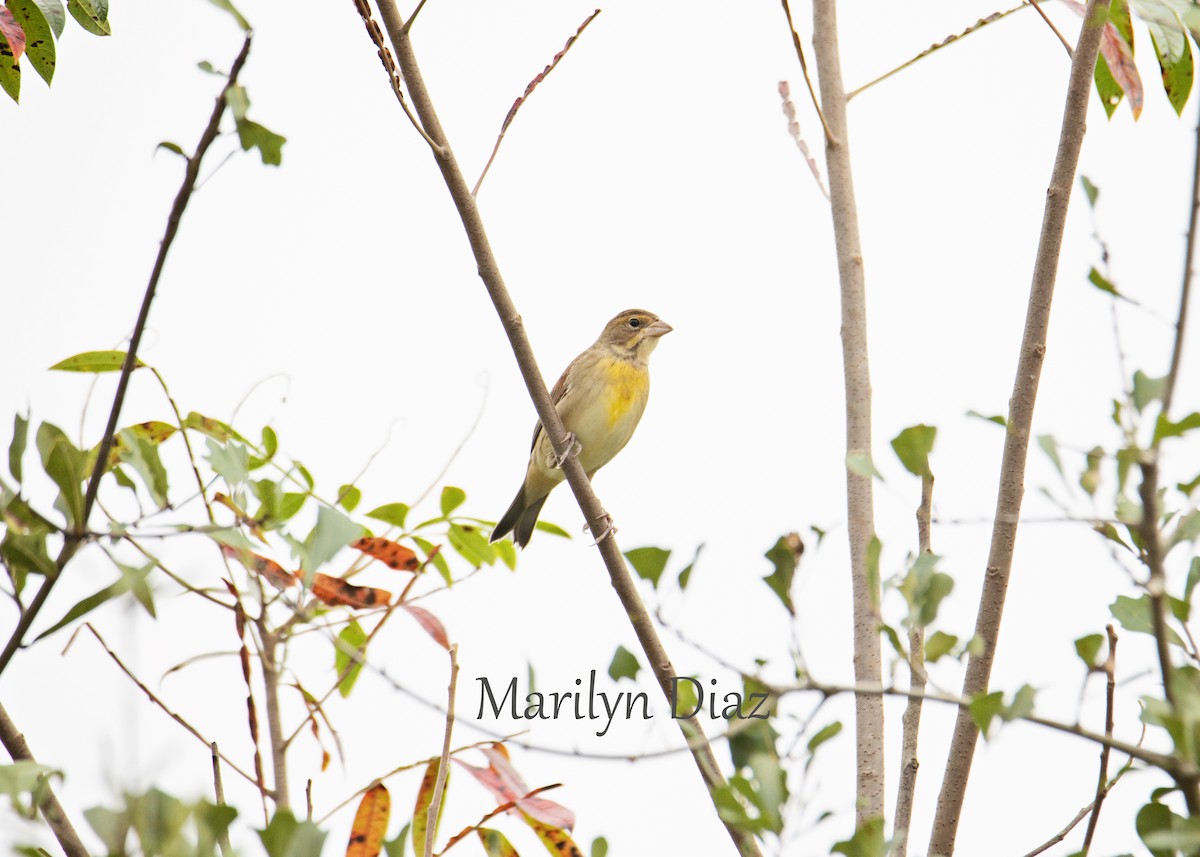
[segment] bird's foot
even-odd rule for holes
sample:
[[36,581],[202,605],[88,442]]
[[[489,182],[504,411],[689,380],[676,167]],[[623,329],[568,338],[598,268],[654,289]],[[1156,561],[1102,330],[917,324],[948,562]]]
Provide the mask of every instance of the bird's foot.
[[[595,539],[593,546],[597,546],[604,542],[607,538],[613,537],[618,531],[614,523],[611,515],[606,512],[601,520],[604,524],[604,528],[601,532]],[[583,530],[590,533],[593,530],[589,524],[585,524]]]
[[566,435],[566,447],[565,451],[561,456],[556,454],[552,450],[547,463],[554,469],[561,469],[567,458],[573,454],[577,455],[581,453],[583,448],[581,444],[574,433],[568,432]]

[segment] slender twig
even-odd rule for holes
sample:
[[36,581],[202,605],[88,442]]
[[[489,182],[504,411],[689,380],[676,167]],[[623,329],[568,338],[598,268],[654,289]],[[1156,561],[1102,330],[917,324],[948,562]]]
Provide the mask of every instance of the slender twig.
[[[1094,800],[1082,808],[1065,827],[1045,842],[1025,854],[1024,857],[1036,857],[1065,839],[1068,834],[1086,817],[1091,813],[1096,806],[1096,801]],[[1131,758],[1104,787],[1103,792],[1105,796],[1133,767],[1133,759]]]
[[1065,49],[1069,58],[1073,57],[1073,50],[1070,44],[1044,11],[1037,0],[1027,0],[1028,4],[1032,6],[1047,25],[1057,37]]
[[[81,627],[89,631],[108,655],[120,669],[142,692],[150,701],[196,738],[211,749],[213,744],[181,716],[173,711],[148,688],[123,662],[117,654],[107,646],[106,642],[91,624],[85,622]],[[227,756],[221,753],[220,758],[233,770],[256,787],[260,786],[259,782],[252,776],[244,771]]]
[[427,824],[425,841],[423,845],[423,857],[432,857],[434,843],[446,780],[448,773],[451,741],[453,728],[457,680],[459,669],[457,658],[458,644],[454,643],[449,649],[450,665],[450,677],[448,689],[447,710],[442,750],[431,802],[427,810]]
[[[38,806],[48,826],[68,857],[90,857],[48,781],[41,785],[42,796]],[[30,749],[23,735],[10,718],[4,707],[0,704],[0,740],[14,762],[19,761],[37,762]]]
[[1027,2],[1023,2],[1019,5],[1001,12],[996,12],[980,20],[960,33],[951,35],[940,42],[936,43],[895,68],[871,80],[867,83],[847,93],[847,100],[852,99],[866,90],[888,79],[935,52],[956,42],[966,36],[978,31],[984,27],[1019,11],[1027,6]]
[[820,101],[812,83],[800,37],[795,27],[790,7],[788,0],[781,0],[791,35],[794,47],[810,97],[824,130],[827,140],[835,140],[821,107]]
[[[520,316],[505,285],[476,204],[442,128],[394,0],[379,0],[380,14],[397,56],[401,73],[422,123],[441,148],[434,153],[436,162],[460,216],[482,280],[505,329],[517,363],[541,424],[557,456],[562,456],[564,476],[592,532],[603,532],[611,519],[593,490],[584,470],[571,446],[539,369]],[[630,574],[615,536],[611,533],[597,544],[611,581],[664,695],[669,699],[675,672]],[[698,720],[694,717],[676,720],[711,796],[728,786]],[[723,822],[729,835],[745,857],[761,857],[761,852],[752,835],[730,823]]]
[[257,621],[262,647],[260,660],[263,676],[264,696],[273,771],[274,798],[277,809],[290,809],[290,801],[287,768],[287,744],[284,738],[279,703],[279,683],[283,645],[276,634],[266,628],[265,610]]
[[306,820],[311,822],[313,818],[313,804],[312,797],[313,781],[310,777],[306,782],[306,787],[305,791],[306,799]]
[[168,253],[176,236],[182,216],[194,191],[202,160],[218,133],[221,118],[225,110],[227,93],[233,87],[249,53],[251,37],[247,35],[221,92],[218,96],[212,113],[193,155],[187,159],[183,181],[172,205],[118,380],[116,392],[106,428],[99,445],[97,457],[87,484],[81,518],[73,523],[73,531],[66,534],[62,548],[56,560],[57,574],[44,579],[36,595],[22,614],[0,656],[0,674],[4,670],[23,641],[25,635],[42,608],[65,567],[84,541],[88,519],[95,504],[100,481],[106,469],[131,374],[137,365],[137,351],[148,320],[149,312]]
[[[221,760],[217,742],[212,742],[210,746],[213,771],[215,801],[217,806],[225,806],[225,799],[220,767]],[[232,848],[227,829],[222,829],[218,837],[218,845],[223,857],[229,857],[232,853]]]
[[[411,110],[405,97],[400,78],[397,73],[394,58],[385,44],[377,22],[373,18],[367,0],[354,0],[356,8],[370,37],[377,48],[377,54],[387,73],[391,87],[403,111],[414,128],[431,148],[436,155],[440,156],[441,151],[439,146],[432,138]],[[423,1],[417,8],[417,12],[424,5]]]
[[521,801],[527,800],[537,795],[553,789],[560,788],[562,784],[552,784],[534,789],[518,799],[501,804],[486,814],[474,825],[468,826],[449,839],[445,847],[438,853],[437,857],[445,854],[450,848],[491,819],[518,806]]
[[419,0],[418,4],[408,18],[404,25],[404,32],[409,32],[414,24],[416,19],[425,6],[427,0]]
[[[841,324],[846,416],[846,456],[871,454],[871,405],[865,277],[849,146],[846,91],[843,85],[837,29],[836,0],[813,0],[813,37],[822,103],[830,129],[826,142],[826,158],[841,296]],[[854,637],[853,664],[856,684],[881,683],[882,667],[879,627],[880,583],[867,567],[870,546],[875,537],[872,479],[846,468],[847,494],[847,524],[850,547]],[[878,696],[862,695],[855,700],[857,790],[856,817],[859,824],[884,813],[884,722],[882,701]]]
[[[544,69],[529,82],[523,94],[516,99],[507,114],[491,153],[480,175],[471,191],[473,197],[478,195],[478,191],[492,164],[508,129],[515,118],[520,108],[531,95],[537,87],[554,69],[564,57],[583,32],[600,13],[601,9],[596,9],[577,29],[576,33],[569,38],[564,46]],[[405,32],[411,24],[411,20],[404,26]]]
[[[1108,767],[1111,748],[1105,744],[1100,751],[1100,762],[1093,808],[1083,842],[1081,853],[1086,857],[1090,849],[1104,800],[1110,785],[1108,778]],[[1118,638],[1113,625],[1109,623],[1106,627],[1108,643],[1108,654],[1104,668],[1106,679],[1106,699],[1105,736],[1111,738],[1114,730],[1115,678],[1115,661]]]
[[1165,418],[1169,416],[1181,360],[1187,318],[1191,284],[1193,279],[1198,228],[1198,216],[1200,216],[1200,119],[1197,124],[1190,211],[1179,307],[1175,324],[1175,337],[1170,365],[1163,395],[1161,415]]
[[[902,720],[902,764],[893,829],[893,857],[906,857],[919,764],[918,743],[923,700],[917,696],[909,699]],[[910,687],[915,691],[924,692],[927,682],[924,653],[925,639],[925,627],[915,623],[909,633],[910,659],[909,663]],[[931,473],[922,477],[922,492],[920,504],[916,513],[919,548],[921,555],[932,553],[931,538],[931,514],[934,479]]]
[[[1050,313],[1068,206],[1086,126],[1086,115],[1093,74],[1110,0],[1089,0],[1070,72],[1058,146],[1046,200],[1020,352],[1008,416],[997,502],[986,572],[974,634],[983,642],[981,653],[970,655],[961,696],[969,698],[986,690],[995,654],[1006,593],[1012,568],[1033,413],[1046,347]],[[979,729],[968,711],[960,709],[953,734],[935,816],[929,853],[952,855]]]

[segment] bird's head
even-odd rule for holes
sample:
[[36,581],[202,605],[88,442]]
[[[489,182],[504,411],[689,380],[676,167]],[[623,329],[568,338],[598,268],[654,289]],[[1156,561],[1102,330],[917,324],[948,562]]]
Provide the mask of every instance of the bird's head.
[[631,309],[622,312],[609,321],[600,337],[600,342],[604,343],[626,356],[647,355],[656,347],[660,337],[672,331],[672,327],[650,312],[638,309]]

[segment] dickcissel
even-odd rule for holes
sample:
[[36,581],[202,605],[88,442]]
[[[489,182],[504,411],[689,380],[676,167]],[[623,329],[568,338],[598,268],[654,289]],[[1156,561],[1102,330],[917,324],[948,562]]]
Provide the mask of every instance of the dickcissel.
[[[637,308],[621,312],[608,323],[595,343],[571,362],[551,390],[551,399],[589,480],[628,443],[645,410],[649,392],[648,358],[662,336],[672,331],[672,327],[652,313]],[[491,534],[492,543],[512,532],[515,543],[524,548],[530,540],[541,509],[552,489],[565,479],[561,463],[539,421],[535,428],[531,453],[523,486]]]

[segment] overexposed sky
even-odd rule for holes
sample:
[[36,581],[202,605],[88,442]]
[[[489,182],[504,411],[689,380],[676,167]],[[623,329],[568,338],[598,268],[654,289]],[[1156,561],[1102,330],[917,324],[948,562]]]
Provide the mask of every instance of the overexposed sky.
[[[762,555],[784,531],[801,530],[809,544],[796,584],[797,637],[817,679],[851,677],[838,289],[828,208],[787,132],[776,85],[789,79],[805,139],[822,165],[818,124],[778,5],[615,0],[517,116],[479,196],[489,235],[548,382],[624,307],[647,307],[676,328],[654,355],[652,400],[635,440],[595,481],[624,547],[671,547],[673,572],[705,544],[686,596],[663,594],[663,614],[686,636],[748,668],[762,656],[777,680],[789,676],[787,616],[760,578],[771,570]],[[244,75],[253,118],[287,137],[282,168],[264,167],[229,134],[217,141],[204,172],[234,153],[192,200],[163,276],[140,356],[163,372],[180,406],[226,420],[255,384],[237,419],[244,432],[270,422],[285,453],[303,461],[329,495],[362,470],[363,509],[419,497],[469,434],[443,480],[467,490],[466,514],[498,518],[523,476],[533,411],[433,160],[396,105],[353,4],[243,2],[257,35]],[[1029,9],[952,46],[853,100],[849,116],[867,275],[877,464],[876,510],[886,577],[914,550],[918,483],[896,463],[887,442],[908,424],[938,425],[936,514],[973,523],[937,525],[933,544],[958,582],[937,627],[969,637],[984,567],[1003,431],[965,412],[1005,413],[1069,66],[1063,46]],[[193,147],[221,83],[195,63],[229,67],[242,37],[227,15],[207,3],[118,0],[110,39],[93,38],[68,21],[52,90],[28,73],[20,106],[0,101],[0,173],[9,207],[0,239],[1,420],[26,409],[77,436],[90,379],[45,369],[74,352],[118,347],[131,329],[182,166],[158,141]],[[1109,122],[1094,94],[1080,169],[1101,188],[1098,217],[1118,287],[1144,305],[1118,314],[1128,372],[1165,373],[1180,276],[1196,98],[1178,119],[1166,101],[1145,31],[1137,32],[1147,108],[1136,125],[1124,105]],[[61,796],[71,813],[153,783],[184,797],[209,794],[207,751],[147,703],[87,638],[61,658],[62,635],[18,656],[0,681],[4,703],[42,761],[67,770]],[[635,641],[588,539],[537,535],[515,575],[493,568],[426,602],[461,645],[460,709],[475,714],[479,675],[505,680],[535,665],[540,690],[567,689]],[[430,0],[414,28],[418,58],[467,179],[479,174],[511,103],[595,7],[575,2]],[[1085,525],[1032,524],[1021,531],[993,687],[1040,687],[1039,714],[1074,720],[1083,674],[1070,641],[1103,629],[1114,596],[1137,594]],[[516,751],[513,758],[531,786],[565,783],[552,797],[577,811],[577,842],[607,835],[615,854],[728,852],[690,760],[682,755],[630,765]],[[1071,209],[1034,432],[1055,434],[1076,473],[1085,448],[1118,442],[1107,417],[1122,385],[1108,300],[1085,281],[1099,255],[1082,195]],[[1092,798],[1097,752],[1091,745],[1017,724],[979,748],[959,839],[960,854],[1023,853],[1051,836]],[[138,673],[207,734],[248,763],[242,682],[232,659],[209,661],[158,683],[165,669],[194,654],[234,647],[231,622],[162,582],[158,623],[137,620],[139,609],[110,604],[94,621]],[[293,794],[312,775],[318,815],[382,772],[438,751],[442,721],[368,673],[348,702],[329,706],[349,759],[319,775],[319,750],[303,743],[293,760]],[[843,76],[853,88],[998,9],[984,2],[842,4]],[[837,816],[787,842],[784,854],[822,854],[853,826],[852,734],[829,743],[807,784],[806,819],[830,808]],[[534,725],[531,743],[619,755],[664,748],[678,739],[649,680],[638,683],[661,708],[653,727],[621,721],[602,739],[588,721]],[[444,657],[414,624],[397,617],[369,654],[391,676],[432,701],[444,696]],[[927,707],[912,854],[924,849],[954,712]],[[1116,788],[1099,826],[1103,852],[1138,851],[1132,811],[1160,778],[1139,773]],[[113,578],[95,550],[77,560],[46,609],[47,622]],[[463,776],[452,787],[443,832],[473,823],[494,804]],[[145,375],[135,376],[122,423],[170,418],[161,394]],[[1057,514],[1036,488],[1065,492],[1045,458],[1032,451],[1026,514]],[[734,687],[737,678],[665,632],[677,668]],[[319,687],[329,680],[328,645],[315,638],[296,648],[291,666]],[[214,552],[198,539],[163,548],[191,575],[218,574]],[[1130,679],[1153,665],[1149,640],[1123,634],[1118,671]],[[83,427],[89,445],[101,434],[113,388],[112,375],[95,385]],[[889,704],[888,808],[894,801],[901,706]],[[1117,734],[1137,739],[1137,684],[1121,692]],[[542,515],[578,534],[580,515],[564,489]],[[1179,381],[1178,412],[1196,408],[1194,346]],[[1099,683],[1083,699],[1084,724],[1103,724]],[[1197,459],[1194,442],[1164,466],[1189,479]],[[417,780],[394,781],[396,816],[408,813]],[[341,853],[351,814],[333,819],[327,853]],[[932,679],[953,692],[962,681],[957,664],[939,664]],[[254,796],[226,778],[232,800],[253,821]],[[1073,39],[1079,18],[1055,3],[1047,10]],[[849,701],[837,700],[816,719],[853,721]],[[811,11],[794,8],[807,45]],[[518,849],[540,847],[510,825]],[[9,842],[33,835],[6,822]],[[818,551],[810,525],[831,532]],[[458,742],[483,738],[461,723]]]

